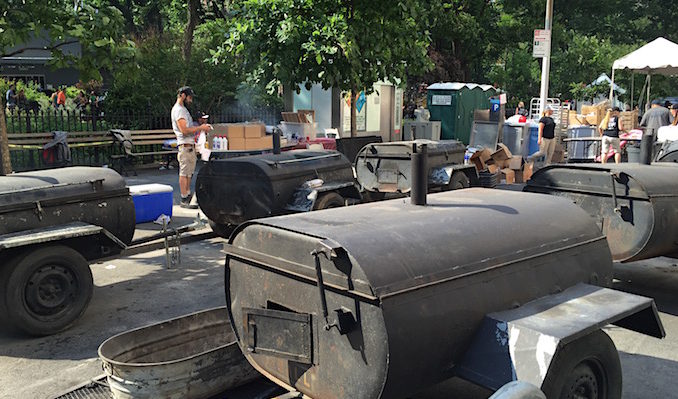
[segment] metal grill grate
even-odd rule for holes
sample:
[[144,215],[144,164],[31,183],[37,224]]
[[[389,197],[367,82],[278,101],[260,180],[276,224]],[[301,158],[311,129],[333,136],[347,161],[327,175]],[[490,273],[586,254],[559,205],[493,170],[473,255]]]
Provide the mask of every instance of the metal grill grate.
[[109,387],[104,377],[92,381],[63,395],[57,397],[54,399],[112,399],[113,397]]

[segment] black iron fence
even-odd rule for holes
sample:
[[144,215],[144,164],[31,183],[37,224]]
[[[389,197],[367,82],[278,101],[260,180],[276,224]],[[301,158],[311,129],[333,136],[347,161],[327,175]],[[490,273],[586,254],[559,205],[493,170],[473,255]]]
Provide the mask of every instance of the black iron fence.
[[[36,111],[16,109],[12,111],[6,110],[6,121],[11,147],[10,153],[14,170],[21,171],[53,167],[41,146],[35,143],[23,144],[23,139],[32,137],[40,133],[47,133],[55,131],[78,132],[92,132],[92,138],[80,134],[68,142],[71,151],[72,165],[93,166],[101,166],[108,163],[111,154],[116,152],[115,146],[103,144],[96,139],[103,132],[113,129],[146,130],[171,129],[171,120],[169,111],[160,115],[142,111],[132,111],[109,113],[59,109],[40,110]],[[240,108],[210,114],[209,123],[263,122],[269,125],[277,125],[280,120],[280,110],[272,109],[254,109]],[[156,151],[161,149],[159,145],[152,148],[144,148],[145,151]]]

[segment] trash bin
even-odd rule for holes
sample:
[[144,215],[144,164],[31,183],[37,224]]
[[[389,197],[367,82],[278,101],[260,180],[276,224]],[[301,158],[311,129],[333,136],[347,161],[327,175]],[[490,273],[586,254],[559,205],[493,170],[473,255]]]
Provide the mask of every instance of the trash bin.
[[628,163],[639,163],[640,161],[640,146],[638,146],[634,144],[629,144],[626,146],[627,158]]

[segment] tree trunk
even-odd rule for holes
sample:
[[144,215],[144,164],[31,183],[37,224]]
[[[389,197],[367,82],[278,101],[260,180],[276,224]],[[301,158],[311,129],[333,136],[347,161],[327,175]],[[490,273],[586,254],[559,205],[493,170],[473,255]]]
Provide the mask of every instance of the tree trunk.
[[6,122],[5,117],[5,105],[3,101],[0,101],[0,152],[1,156],[0,173],[2,175],[7,175],[12,173],[12,168],[10,155],[9,150],[9,146],[8,139]]
[[192,46],[194,33],[195,28],[198,22],[198,12],[200,4],[200,0],[188,0],[188,7],[187,14],[188,14],[186,27],[185,27],[182,50],[182,54],[184,61],[188,62],[191,57]]
[[351,91],[350,114],[351,112],[351,137],[357,137],[357,105],[356,105],[359,93],[358,92],[354,85]]

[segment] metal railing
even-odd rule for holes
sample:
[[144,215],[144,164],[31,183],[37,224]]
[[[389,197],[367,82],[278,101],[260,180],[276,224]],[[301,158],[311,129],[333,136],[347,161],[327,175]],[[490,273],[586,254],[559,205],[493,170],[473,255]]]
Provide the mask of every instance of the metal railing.
[[[149,111],[129,111],[113,113],[105,113],[100,111],[51,109],[34,111],[15,109],[6,111],[7,130],[10,137],[26,133],[47,133],[55,131],[78,132],[101,132],[116,128],[134,130],[171,129],[170,111],[160,114],[153,113]],[[110,155],[116,151],[114,146],[101,144],[94,141],[90,144],[83,140],[73,139],[74,145],[69,141],[71,151],[72,165],[91,166],[101,166],[109,163]],[[277,125],[280,120],[280,110],[272,109],[254,109],[238,108],[210,114],[209,123],[227,123],[260,121],[269,125]],[[36,145],[13,147],[10,153],[13,169],[19,171],[41,169],[55,166],[44,161],[42,148]],[[151,148],[144,147],[144,151],[159,151],[162,145],[156,145]],[[149,157],[148,161],[158,161]]]

